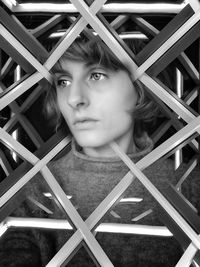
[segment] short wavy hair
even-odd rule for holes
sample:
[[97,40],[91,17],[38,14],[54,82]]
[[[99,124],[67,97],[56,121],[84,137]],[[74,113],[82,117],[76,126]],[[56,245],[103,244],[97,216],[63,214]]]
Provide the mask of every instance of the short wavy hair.
[[[58,61],[52,69],[52,74],[57,70],[61,70],[61,62],[66,60],[70,60],[79,62],[83,62],[87,64],[99,64],[104,67],[113,71],[117,71],[121,70],[125,71],[129,74],[132,80],[133,75],[131,74],[129,70],[114,54],[103,41],[98,38],[96,38],[93,40],[78,39],[72,43],[72,44],[65,52]],[[133,82],[133,85],[138,94],[138,100],[136,106],[133,111],[134,123],[135,125],[134,130],[134,134],[140,135],[143,129],[144,123],[152,120],[156,115],[157,106],[153,100],[147,96],[146,91],[144,85],[139,81],[137,80]],[[62,120],[62,116],[57,103],[57,99],[55,81],[47,90],[45,101],[45,107],[46,113],[56,120],[56,127],[60,124]],[[129,49],[137,50],[132,41],[131,43],[131,48],[129,44]]]

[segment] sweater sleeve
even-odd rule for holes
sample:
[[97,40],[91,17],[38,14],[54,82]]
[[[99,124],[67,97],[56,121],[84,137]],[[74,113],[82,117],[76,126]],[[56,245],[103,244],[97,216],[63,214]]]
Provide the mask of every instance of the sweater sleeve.
[[[45,266],[52,257],[53,249],[53,238],[50,231],[45,231],[41,229],[16,227],[17,228],[9,228],[4,235],[0,238],[0,267],[40,267]],[[41,200],[38,199],[38,196],[42,197],[42,192],[41,183],[39,186],[35,183],[29,183],[26,189],[26,198],[16,209],[10,216],[20,218],[24,217],[29,218],[48,218],[48,214],[34,204],[30,199],[34,199],[41,203],[45,204],[45,197]]]

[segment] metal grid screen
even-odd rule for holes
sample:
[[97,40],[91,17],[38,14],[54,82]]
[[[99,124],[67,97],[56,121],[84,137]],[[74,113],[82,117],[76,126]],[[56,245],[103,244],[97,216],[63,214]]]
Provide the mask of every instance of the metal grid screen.
[[[41,219],[29,221],[24,218],[15,219],[9,216],[12,212],[23,200],[23,188],[39,171],[70,219],[74,228],[74,234],[51,260],[47,266],[61,266],[76,248],[84,241],[100,266],[113,266],[106,254],[98,243],[93,233],[99,229],[102,218],[112,207],[132,182],[134,178],[139,179],[165,210],[169,221],[163,229],[163,233],[169,228],[174,235],[181,236],[180,241],[187,239],[185,251],[177,264],[178,267],[189,266],[193,260],[199,262],[197,252],[200,248],[199,226],[192,219],[194,215],[190,215],[194,208],[188,209],[185,215],[179,207],[183,204],[179,198],[182,184],[198,163],[200,123],[199,110],[199,46],[200,24],[200,4],[198,0],[193,0],[163,3],[156,2],[146,3],[127,1],[116,2],[103,0],[96,0],[91,3],[81,0],[74,0],[44,4],[43,2],[31,3],[27,1],[11,1],[1,0],[0,13],[0,44],[1,52],[0,70],[1,74],[0,87],[1,94],[0,99],[1,121],[0,136],[1,143],[0,152],[1,177],[0,192],[0,234],[4,235],[9,228],[18,226],[45,227],[51,229],[58,228],[56,221],[47,222]],[[48,162],[69,144],[70,138],[64,136],[62,132],[55,132],[50,128],[48,136],[44,136],[40,126],[32,119],[31,110],[39,105],[46,81],[51,82],[51,75],[50,71],[53,66],[79,34],[83,34],[90,38],[94,38],[94,33],[99,35],[120,60],[129,65],[135,79],[139,79],[146,87],[149,95],[157,101],[163,116],[156,128],[152,130],[151,136],[157,145],[154,150],[135,165],[115,147],[116,152],[129,167],[130,171],[84,222],[61,188],[47,166]],[[182,176],[175,189],[171,193],[171,203],[152,185],[141,171],[160,158],[173,156],[175,168],[181,165],[186,153],[188,163],[187,170]],[[135,54],[127,48],[122,39],[126,38],[145,40],[145,45]],[[170,88],[157,77],[173,64],[174,88]],[[54,47],[49,51],[45,46],[45,39],[54,40]],[[61,227],[66,230],[71,227],[66,221]],[[133,224],[129,232],[134,233],[135,229]],[[19,132],[25,137],[20,139]],[[122,231],[128,231],[125,227]]]

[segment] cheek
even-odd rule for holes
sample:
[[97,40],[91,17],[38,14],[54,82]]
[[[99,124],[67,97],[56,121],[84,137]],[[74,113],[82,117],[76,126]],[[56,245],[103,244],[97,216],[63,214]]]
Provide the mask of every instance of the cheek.
[[67,96],[65,92],[63,91],[65,90],[60,90],[58,91],[57,92],[57,103],[59,110],[60,108],[61,114],[67,107]]
[[60,97],[58,95],[57,100],[57,102],[58,108],[63,115],[65,114],[63,114],[65,110],[64,109],[65,105],[64,104],[64,100]]
[[129,78],[125,77],[125,78],[118,82],[113,88],[117,89],[114,96],[115,96],[113,103],[116,103],[116,109],[120,112],[127,112],[133,114],[133,111],[136,105],[138,98],[138,94],[132,82]]
[[56,91],[57,95],[57,103],[58,107],[60,110],[61,111],[63,105],[63,101],[64,101],[63,95],[60,91]]
[[118,131],[122,131],[123,129],[127,129],[132,127],[133,123],[133,111],[132,113],[133,107],[133,102],[129,102],[127,106],[127,102],[122,102],[117,105],[114,105],[114,106],[110,104],[107,109],[104,109],[104,111],[102,114],[105,129],[109,132]]
[[125,95],[123,103],[124,106],[126,111],[130,113],[130,111],[132,115],[133,114],[133,110],[135,109],[136,104],[138,100],[138,94],[136,90],[135,89],[131,83],[131,85],[129,89]]
[[116,99],[113,99],[113,104],[111,101],[111,107],[113,111],[114,114],[119,117],[119,121],[121,119],[129,119],[133,117],[133,112],[135,108],[137,102],[138,96],[137,98],[137,93],[133,90],[129,90],[127,93],[119,95],[120,96]]
[[63,95],[59,94],[57,97],[57,104],[58,108],[63,116],[66,122],[69,124],[69,119],[67,119],[71,117],[70,114],[70,110],[67,104],[65,97]]

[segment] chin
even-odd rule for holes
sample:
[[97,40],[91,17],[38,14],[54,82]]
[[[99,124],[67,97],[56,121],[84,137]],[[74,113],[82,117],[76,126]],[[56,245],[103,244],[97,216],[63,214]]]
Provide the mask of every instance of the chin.
[[82,148],[87,147],[96,148],[101,146],[105,144],[102,144],[94,140],[82,140],[78,139],[78,141],[76,138],[76,141],[80,147],[81,146]]
[[82,148],[87,147],[95,148],[104,146],[108,144],[110,142],[107,140],[102,140],[102,138],[100,137],[94,136],[90,136],[89,135],[85,136],[78,137],[78,136],[76,137],[75,135],[75,139],[76,141]]

